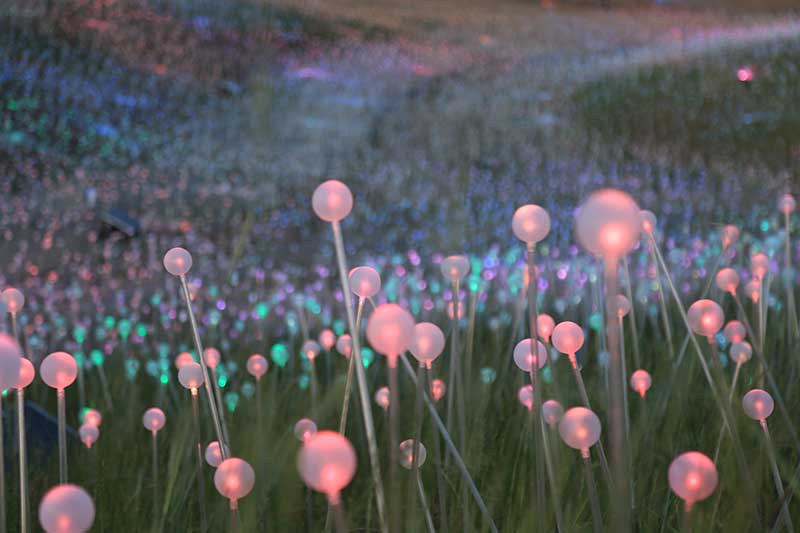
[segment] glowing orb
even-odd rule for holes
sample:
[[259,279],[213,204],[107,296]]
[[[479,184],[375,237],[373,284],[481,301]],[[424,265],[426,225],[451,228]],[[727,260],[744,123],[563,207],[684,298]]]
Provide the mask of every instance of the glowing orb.
[[312,207],[317,216],[321,219],[327,222],[336,222],[341,220],[348,216],[352,209],[353,205],[353,199],[352,194],[348,187],[340,181],[336,180],[328,180],[319,185],[315,190],[312,196]]
[[193,362],[187,363],[181,367],[178,373],[178,379],[181,385],[188,389],[195,391],[204,384],[204,378],[202,368],[198,363]]
[[338,433],[331,431],[319,431],[302,446],[298,456],[298,471],[305,484],[317,492],[325,493],[332,504],[338,504],[340,491],[349,484],[356,472],[356,456],[354,448],[348,439]]
[[155,434],[164,427],[166,422],[166,417],[162,410],[156,407],[152,407],[145,412],[142,419],[144,427]]
[[630,385],[633,390],[640,394],[643,399],[646,393],[650,388],[652,384],[652,377],[646,370],[640,369],[631,374]]
[[[399,448],[399,461],[402,467],[411,470],[414,466],[414,439],[408,439],[400,443]],[[427,451],[423,443],[419,442],[417,453],[418,463],[417,467],[419,468],[423,466],[427,457]]]
[[372,347],[378,352],[388,357],[389,366],[395,366],[397,357],[409,348],[414,338],[414,320],[410,313],[396,304],[384,304],[377,307],[370,317],[367,324],[366,335]]
[[442,353],[445,345],[445,338],[441,329],[433,323],[425,322],[414,325],[414,337],[409,349],[414,356],[422,366],[430,367],[432,362]]
[[359,297],[365,299],[371,298],[380,291],[381,285],[381,280],[379,274],[374,268],[366,266],[360,266],[352,269],[349,274],[349,280],[350,290]]
[[565,412],[559,424],[559,433],[563,441],[572,448],[580,450],[587,450],[599,440],[601,432],[601,424],[599,419],[595,413],[584,407],[573,407]]
[[74,382],[77,376],[78,371],[77,364],[73,356],[65,352],[54,352],[46,357],[42,362],[40,366],[40,374],[44,382],[50,387],[61,390],[66,388]]
[[314,421],[307,418],[302,418],[294,425],[293,432],[295,437],[303,443],[317,433],[317,426]]
[[89,530],[94,522],[95,512],[94,504],[88,493],[80,487],[70,484],[61,484],[52,488],[46,493],[39,506],[39,521],[43,529],[48,533],[83,533]]
[[249,374],[258,380],[267,372],[269,364],[266,358],[260,354],[252,354],[247,360],[246,367]]
[[669,466],[668,475],[669,483],[672,491],[689,505],[702,500],[711,495],[717,486],[718,478],[717,470],[712,460],[701,452],[691,451],[682,454],[675,458]]
[[636,203],[628,194],[618,190],[607,189],[594,192],[580,207],[576,216],[576,231],[577,237],[582,246],[595,256],[603,257],[610,260],[617,260],[629,252],[637,244],[641,231],[642,223],[640,210]]
[[561,353],[573,355],[583,346],[584,340],[584,333],[580,326],[573,322],[565,321],[556,325],[553,331],[552,338],[552,342],[556,349]]
[[526,372],[530,372],[535,362],[539,370],[545,365],[547,359],[547,351],[545,347],[540,341],[536,340],[537,348],[537,354],[536,358],[532,353],[532,340],[529,338],[521,341],[516,345],[513,351],[513,357],[516,365],[522,370]]
[[185,275],[191,268],[193,263],[191,254],[183,248],[176,247],[169,250],[165,255],[163,261],[166,270],[171,274],[177,276]]
[[759,421],[764,420],[772,414],[774,407],[773,399],[769,393],[761,389],[753,389],[744,395],[742,402],[743,409],[748,416]]
[[711,338],[721,329],[724,321],[724,315],[721,307],[714,301],[707,299],[703,299],[695,302],[689,307],[687,315],[689,323],[692,329],[696,334]]
[[255,481],[255,473],[250,464],[239,458],[231,457],[221,462],[217,468],[214,477],[214,483],[218,492],[223,496],[234,502],[246,496],[253,488]]
[[550,218],[546,210],[537,205],[530,204],[519,207],[515,212],[512,219],[512,229],[516,237],[520,240],[529,244],[534,244],[543,240],[549,232],[551,224]]

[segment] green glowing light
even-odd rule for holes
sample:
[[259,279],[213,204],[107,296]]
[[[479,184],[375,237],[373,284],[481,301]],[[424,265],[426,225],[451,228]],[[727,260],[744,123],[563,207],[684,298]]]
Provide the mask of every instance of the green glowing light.
[[98,349],[93,349],[90,353],[90,358],[93,365],[98,366],[102,366],[104,361],[104,357],[102,351]]
[[286,347],[282,344],[279,343],[272,346],[270,354],[272,361],[281,368],[285,367],[289,359],[289,353]]

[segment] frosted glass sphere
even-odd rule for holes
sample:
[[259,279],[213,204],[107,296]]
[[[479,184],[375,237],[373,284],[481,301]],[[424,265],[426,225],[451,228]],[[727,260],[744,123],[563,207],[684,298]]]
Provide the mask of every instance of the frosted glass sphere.
[[520,240],[529,244],[537,243],[541,241],[546,237],[550,230],[551,223],[549,215],[546,210],[539,206],[532,204],[520,206],[515,212],[512,219],[512,229],[516,237]]
[[467,257],[463,255],[453,255],[445,258],[440,265],[441,271],[444,277],[452,281],[461,280],[467,275],[470,269],[469,261]]
[[412,315],[397,304],[384,304],[377,307],[368,320],[366,332],[367,339],[376,351],[389,357],[390,366],[397,363],[394,359],[408,349],[414,338],[414,321]]
[[700,452],[693,451],[682,454],[675,458],[669,466],[668,475],[669,483],[672,491],[689,505],[706,498],[712,494],[717,485],[718,475],[716,467],[710,458]]
[[81,441],[87,448],[91,448],[93,444],[97,441],[100,433],[98,427],[88,424],[83,424],[79,429],[79,437]]
[[156,432],[160,430],[165,426],[166,420],[165,415],[161,409],[154,407],[148,409],[144,414],[142,420],[145,428],[152,432]]
[[336,350],[346,358],[350,357],[352,350],[352,337],[348,334],[343,334],[337,339],[336,344]]
[[171,274],[177,276],[185,275],[191,268],[193,263],[191,254],[183,248],[176,247],[169,250],[165,255],[163,261],[166,270]]
[[218,492],[223,496],[234,502],[246,496],[253,488],[255,481],[255,472],[249,463],[239,458],[231,457],[221,462],[217,468],[214,475],[214,483]]
[[735,295],[736,290],[739,284],[740,280],[738,273],[733,268],[722,268],[717,274],[715,280],[718,287],[721,290]]
[[381,290],[381,281],[380,276],[374,268],[366,266],[360,266],[352,269],[349,274],[349,280],[350,290],[359,297],[364,299],[371,298]]
[[730,349],[730,355],[733,360],[739,364],[743,364],[750,360],[752,353],[752,347],[747,341],[744,341],[733,344]]
[[628,194],[618,190],[606,189],[593,193],[580,207],[576,216],[576,231],[577,237],[582,246],[595,256],[601,256],[607,259],[616,260],[628,253],[638,242],[642,225],[640,210],[635,202]]
[[[205,450],[204,455],[206,461],[211,467],[216,468],[220,465],[223,460],[222,450],[218,441],[211,441],[207,446]],[[227,446],[223,446],[227,456],[229,454],[229,450]]]
[[24,357],[20,359],[20,367],[18,379],[16,386],[17,389],[24,389],[32,383],[36,375],[35,369],[31,361]]
[[654,213],[648,210],[642,210],[641,212],[642,230],[647,234],[652,235],[656,229],[657,225],[657,219]]
[[584,333],[580,326],[573,322],[565,321],[556,325],[553,331],[552,338],[552,342],[555,347],[560,353],[571,354],[575,354],[583,346],[584,340]]
[[64,389],[73,383],[77,376],[78,371],[77,364],[73,356],[65,352],[54,352],[47,356],[42,362],[40,366],[40,374],[44,382],[49,386],[56,389]]
[[336,341],[336,337],[333,331],[329,329],[325,329],[321,331],[318,339],[319,343],[326,351],[330,351],[334,346]]
[[221,359],[221,355],[217,348],[209,347],[204,349],[203,353],[205,362],[208,367],[215,370]]
[[294,435],[299,441],[304,442],[317,433],[317,426],[314,421],[307,418],[300,419],[295,425],[293,429]]
[[538,315],[537,320],[537,332],[538,336],[546,342],[548,342],[552,334],[553,330],[555,326],[555,322],[553,318],[548,314],[543,313]]
[[327,222],[335,222],[344,219],[351,212],[353,205],[353,197],[351,192],[345,184],[337,180],[328,180],[319,185],[315,190],[312,196],[312,207],[316,215],[321,219]]
[[533,389],[532,385],[528,384],[523,386],[518,389],[517,396],[518,401],[523,405],[526,409],[531,410],[533,406]]
[[601,432],[601,424],[599,419],[595,413],[584,407],[573,407],[565,412],[559,424],[559,433],[562,439],[569,446],[575,449],[582,450],[586,450],[592,446],[599,440]]
[[316,341],[312,340],[306,340],[302,346],[301,350],[309,360],[313,361],[319,354],[321,350],[320,345]]
[[745,294],[755,303],[759,303],[760,295],[761,284],[758,279],[752,279],[745,285],[744,290]]
[[100,427],[102,423],[102,416],[100,412],[95,409],[87,409],[83,414],[82,420],[84,424],[93,425],[91,426]]
[[759,253],[752,256],[750,262],[750,269],[756,278],[763,280],[765,275],[769,272],[770,264],[769,258],[764,254]]
[[356,471],[356,456],[354,448],[347,438],[333,431],[319,431],[301,447],[298,457],[298,470],[305,484],[315,491],[325,493],[332,504],[338,504],[340,491],[350,483]]
[[6,306],[9,313],[15,314],[21,311],[26,301],[22,292],[15,288],[5,288],[0,295],[0,299]]
[[434,402],[438,402],[446,393],[447,389],[446,385],[443,380],[439,379],[434,379],[431,383],[431,395],[434,401]]
[[746,328],[739,320],[731,320],[724,326],[723,332],[726,339],[733,344],[743,341],[746,335]]
[[174,363],[175,367],[179,370],[186,364],[195,362],[194,358],[191,353],[187,352],[180,352],[175,358]]
[[779,198],[777,206],[779,211],[784,214],[787,215],[794,211],[796,208],[796,201],[794,197],[790,194],[784,194]]
[[374,395],[374,399],[377,405],[379,405],[383,410],[388,410],[390,402],[390,393],[389,388],[384,386],[378,389]]
[[539,370],[545,365],[547,359],[547,351],[545,347],[540,341],[536,340],[537,348],[537,357],[532,356],[532,343],[530,338],[521,341],[516,345],[513,351],[513,357],[516,365],[522,370],[529,373],[535,361]]
[[[400,443],[399,448],[399,461],[402,467],[411,470],[414,465],[414,439],[408,439]],[[427,456],[427,451],[423,443],[419,442],[417,453],[418,459],[418,468],[421,468],[425,463]]]
[[551,399],[544,402],[542,406],[542,415],[545,421],[549,426],[553,427],[560,422],[564,414],[564,410],[561,404],[557,400]]
[[743,408],[747,416],[759,421],[767,418],[772,414],[774,407],[773,399],[769,393],[761,389],[753,389],[744,395],[742,402]]
[[22,353],[19,345],[14,338],[4,333],[0,333],[0,389],[9,389],[15,387],[19,381],[22,362]]
[[716,302],[707,299],[703,299],[695,302],[690,306],[687,313],[690,326],[695,333],[709,338],[714,336],[722,327],[724,320],[724,315],[722,309]]
[[652,379],[650,374],[646,370],[640,369],[631,374],[630,385],[633,390],[640,394],[643,399],[646,393],[650,388],[652,384]]
[[178,373],[178,379],[182,386],[188,389],[198,389],[204,384],[204,378],[202,368],[198,363],[192,362],[186,364],[181,367]]
[[618,294],[615,298],[614,302],[618,317],[623,317],[627,315],[630,311],[631,305],[628,299],[624,295]]
[[722,228],[721,233],[721,237],[723,249],[726,249],[730,246],[734,245],[739,240],[740,234],[740,230],[736,226],[732,225],[727,225]]
[[433,323],[425,322],[414,325],[414,337],[409,349],[420,364],[430,368],[432,362],[442,353],[445,345],[445,338],[441,329]]
[[95,515],[94,503],[89,495],[83,488],[70,484],[61,484],[52,488],[46,493],[39,506],[39,521],[43,529],[48,533],[84,533],[92,527]]
[[259,354],[253,354],[248,359],[246,364],[248,373],[258,380],[267,372],[269,364],[266,358]]

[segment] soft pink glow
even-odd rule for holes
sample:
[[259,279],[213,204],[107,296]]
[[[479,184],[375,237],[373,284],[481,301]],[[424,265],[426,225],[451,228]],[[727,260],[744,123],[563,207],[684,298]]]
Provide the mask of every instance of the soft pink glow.
[[640,212],[642,223],[642,230],[647,234],[652,235],[657,227],[657,219],[654,213],[648,210],[643,210]]
[[317,433],[317,426],[314,421],[307,418],[300,419],[295,425],[293,429],[294,435],[299,441],[304,442]]
[[615,298],[615,307],[619,318],[626,316],[630,312],[631,306],[629,301],[624,295],[618,294]]
[[702,500],[711,495],[716,487],[718,480],[717,470],[712,460],[700,452],[693,451],[684,453],[675,458],[669,467],[668,474],[669,483],[672,491],[689,505]]
[[155,433],[162,429],[165,425],[166,419],[165,415],[162,410],[156,407],[152,407],[145,412],[142,419],[144,427],[151,432]]
[[750,344],[746,341],[742,341],[732,345],[730,349],[730,355],[733,360],[739,364],[744,364],[751,358],[752,354],[752,348]]
[[446,393],[447,388],[445,382],[440,379],[434,379],[431,384],[431,395],[434,401],[434,402],[438,402]]
[[723,330],[724,336],[730,343],[734,344],[743,341],[746,335],[746,330],[744,325],[740,321],[736,320],[730,320],[725,326]]
[[633,390],[640,394],[643,399],[646,393],[652,385],[652,379],[649,373],[645,370],[639,369],[632,374],[630,380],[630,385]]
[[758,304],[760,297],[761,284],[758,279],[753,278],[745,286],[744,291],[747,296],[751,299],[753,303]]
[[518,389],[517,396],[518,401],[523,405],[526,409],[531,410],[533,406],[533,389],[532,385],[528,384],[523,386]]
[[779,199],[777,205],[779,212],[787,216],[791,213],[796,209],[796,200],[792,195],[787,193],[782,195]]
[[350,357],[352,350],[352,337],[348,334],[343,334],[337,339],[336,344],[336,350],[346,358]]
[[[222,450],[218,441],[213,441],[208,444],[205,450],[204,456],[207,463],[214,468],[216,468],[223,462]],[[224,447],[227,456],[229,454],[229,450],[227,446]]]
[[549,426],[554,427],[560,422],[564,414],[564,410],[561,404],[557,400],[551,399],[544,402],[542,406],[542,415],[545,421]]
[[339,493],[351,482],[356,470],[356,455],[352,445],[348,439],[338,433],[331,431],[319,431],[302,446],[298,456],[298,470],[305,484],[315,491],[325,493],[331,503],[338,503]]
[[441,269],[443,276],[453,282],[463,279],[468,273],[470,269],[469,261],[467,257],[463,255],[453,255],[445,258],[441,264]]
[[599,440],[601,432],[601,424],[599,419],[594,412],[584,407],[574,407],[565,412],[559,424],[559,433],[562,439],[568,446],[582,451],[587,450]]
[[24,357],[20,359],[20,367],[18,379],[16,386],[17,389],[23,389],[30,385],[33,381],[36,373],[33,365],[28,359]]
[[537,318],[537,333],[540,338],[546,342],[550,342],[549,341],[555,326],[555,322],[553,318],[549,315],[544,313],[540,313]]
[[753,389],[744,395],[742,402],[743,408],[745,412],[749,417],[759,421],[764,420],[772,414],[774,407],[773,399],[769,393],[761,389]]
[[750,270],[758,280],[763,280],[765,276],[769,271],[770,265],[770,261],[768,257],[763,253],[759,253],[752,256],[750,262]]
[[22,353],[19,344],[10,336],[0,332],[0,389],[9,389],[15,387],[19,381],[22,363]]
[[320,334],[318,340],[320,345],[328,352],[332,349],[336,342],[336,337],[333,331],[329,329],[323,329]]
[[77,376],[77,364],[73,356],[65,352],[54,352],[46,357],[42,362],[40,366],[40,374],[44,382],[50,387],[61,390],[64,389],[73,383]]
[[178,373],[178,379],[182,386],[188,389],[195,391],[203,385],[204,379],[202,368],[198,363],[193,362],[187,363],[181,367]]
[[351,291],[359,297],[364,299],[371,298],[379,292],[381,287],[381,280],[379,274],[374,268],[366,266],[360,266],[352,269],[349,274],[349,283]]
[[[452,320],[455,315],[454,311],[455,307],[455,302],[452,301],[448,303],[448,318]],[[464,315],[464,307],[459,300],[458,305],[458,318],[459,320],[463,319]]]
[[556,325],[553,331],[552,338],[553,346],[561,353],[572,355],[576,354],[579,349],[583,346],[584,340],[584,333],[580,326],[573,322],[565,321]]
[[46,493],[39,506],[39,521],[43,529],[48,533],[83,533],[89,530],[94,522],[95,512],[94,504],[88,493],[80,487],[70,484],[62,484],[54,487]]
[[687,313],[690,326],[696,334],[711,338],[721,329],[724,321],[724,315],[721,307],[714,301],[707,299],[703,299],[697,301],[690,306]]
[[25,299],[22,292],[15,288],[10,287],[3,290],[0,294],[0,299],[6,306],[9,313],[16,314],[20,312],[24,305]]
[[98,427],[93,425],[87,424],[83,424],[79,429],[79,437],[81,441],[87,448],[91,448],[94,443],[96,442],[99,437],[100,433]]
[[397,357],[408,349],[414,338],[414,320],[410,313],[396,304],[384,304],[377,307],[368,320],[366,334],[369,342],[376,351],[388,357],[389,366],[395,366]]
[[[408,439],[400,443],[399,448],[399,461],[402,467],[411,470],[414,465],[414,439]],[[427,457],[427,451],[423,443],[420,442],[418,446],[418,468],[423,466]]]
[[547,351],[545,347],[540,341],[536,340],[537,355],[535,356],[531,353],[533,348],[531,339],[529,338],[521,341],[516,345],[513,351],[513,357],[516,365],[522,370],[529,373],[536,363],[538,369],[541,369],[545,364],[547,360]]
[[752,68],[748,67],[742,67],[737,70],[737,79],[741,82],[749,82],[753,80],[754,74]]
[[576,216],[576,231],[577,237],[582,246],[595,255],[614,261],[628,253],[638,242],[642,224],[640,210],[633,199],[626,192],[610,189],[594,192],[580,207]]
[[730,246],[734,245],[739,240],[740,234],[740,230],[736,226],[732,225],[727,225],[722,228],[721,233],[721,237],[723,249],[726,249]]
[[175,367],[179,370],[186,364],[195,362],[194,358],[191,353],[187,352],[180,352],[175,358],[174,363]]
[[91,426],[100,427],[102,423],[102,416],[100,412],[95,409],[89,409],[84,412],[83,419],[84,424],[91,425]]
[[246,367],[247,365],[247,372],[252,376],[258,380],[267,372],[269,364],[266,358],[260,354],[252,354],[247,360]]
[[543,240],[549,232],[551,224],[549,214],[542,207],[532,204],[520,206],[515,212],[512,219],[512,229],[516,237],[520,240],[529,244],[537,243]]
[[740,280],[738,273],[733,268],[722,268],[717,274],[715,280],[717,285],[720,290],[733,294],[735,296],[737,287],[738,287]]
[[207,366],[211,369],[215,369],[219,363],[221,359],[221,355],[217,348],[209,347],[204,349],[203,353],[205,362]]
[[378,389],[374,396],[375,403],[380,406],[384,411],[388,410],[390,403],[390,392],[388,387],[385,386]]
[[214,483],[217,490],[221,495],[234,502],[246,496],[253,488],[255,481],[255,474],[253,468],[245,461],[239,458],[231,457],[221,462],[217,468],[214,477]]
[[301,350],[310,361],[313,361],[319,354],[321,350],[320,345],[316,341],[310,340],[306,340],[302,346]]
[[425,366],[430,368],[431,364],[443,351],[445,344],[445,338],[441,329],[433,323],[425,322],[414,325],[414,337],[409,348],[413,356],[417,359],[421,366]]
[[353,206],[353,199],[352,194],[348,187],[343,183],[337,180],[328,180],[319,185],[315,190],[312,196],[312,207],[317,216],[321,219],[327,222],[336,222],[341,220],[348,216]]
[[186,274],[191,269],[193,262],[191,254],[183,248],[176,247],[169,250],[165,255],[163,261],[166,270],[171,274],[177,276],[181,276]]

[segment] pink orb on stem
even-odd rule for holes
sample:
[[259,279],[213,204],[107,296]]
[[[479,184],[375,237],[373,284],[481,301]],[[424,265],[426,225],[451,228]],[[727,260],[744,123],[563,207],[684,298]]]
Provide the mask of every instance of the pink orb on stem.
[[339,336],[336,342],[336,350],[342,355],[349,360],[352,350],[352,337],[348,334],[344,334]]
[[320,345],[328,352],[332,349],[336,342],[336,337],[333,331],[329,329],[323,329],[320,333],[318,340]]
[[377,307],[368,320],[366,332],[367,339],[376,351],[386,356],[390,367],[396,367],[398,357],[408,349],[414,338],[414,320],[410,313],[396,304],[384,304]]
[[779,198],[777,206],[779,211],[783,214],[787,216],[795,210],[797,204],[795,199],[792,195],[787,193],[788,194],[784,194]]
[[582,246],[595,256],[602,257],[609,261],[616,261],[628,253],[638,242],[642,226],[640,210],[635,201],[626,193],[618,190],[605,189],[593,193],[579,208],[576,217],[576,231],[577,237]]
[[208,368],[213,369],[217,367],[220,362],[221,358],[221,354],[216,348],[212,347],[208,347],[203,350],[204,359],[206,364]]
[[704,336],[710,339],[721,329],[724,321],[724,315],[721,307],[714,301],[707,299],[702,299],[695,302],[689,307],[687,315],[689,323],[692,329],[696,334]]
[[547,360],[547,351],[543,343],[536,341],[537,357],[531,353],[532,349],[532,340],[529,338],[521,341],[516,345],[513,351],[513,357],[516,365],[522,370],[529,373],[536,362],[537,369],[541,369],[545,364]]
[[42,362],[40,366],[40,374],[44,382],[49,386],[58,390],[63,390],[74,382],[77,376],[78,371],[77,364],[73,356],[65,352],[54,352],[47,356]]
[[745,285],[744,290],[745,294],[751,299],[753,303],[757,304],[760,299],[760,293],[761,285],[760,281],[756,278],[752,279]]
[[443,380],[436,378],[431,383],[431,395],[434,402],[438,402],[446,394],[447,388],[445,383]]
[[[402,467],[409,470],[414,467],[414,439],[408,439],[400,443],[399,448],[399,462]],[[427,451],[423,443],[420,442],[417,448],[418,468],[421,468],[425,463],[427,456]]]
[[588,449],[592,446],[599,440],[601,432],[601,424],[599,419],[595,413],[589,409],[584,407],[573,407],[565,412],[559,424],[559,433],[563,441],[572,448],[581,450],[584,455],[588,454]]
[[183,276],[191,269],[193,262],[191,254],[183,248],[179,247],[175,247],[166,252],[163,261],[166,270],[171,274],[175,276]]
[[313,193],[312,198],[312,207],[316,215],[321,219],[327,222],[337,222],[347,217],[351,211],[353,206],[353,197],[351,192],[345,184],[337,180],[329,180],[320,184]]
[[258,380],[268,371],[268,362],[266,358],[260,354],[252,354],[247,360],[246,366],[247,368],[247,372],[257,380]]
[[317,433],[317,426],[314,421],[307,418],[300,419],[293,427],[294,436],[300,441],[305,442]]
[[360,266],[352,269],[349,274],[349,285],[352,292],[363,299],[371,298],[379,292],[381,287],[381,281],[380,276],[374,268],[367,266]]
[[528,204],[520,207],[516,210],[512,218],[512,228],[513,232],[518,239],[528,244],[534,244],[540,242],[546,237],[550,230],[551,223],[549,215],[546,210],[539,206],[532,204]]
[[12,287],[10,287],[3,290],[0,294],[0,299],[6,306],[9,313],[16,314],[20,312],[24,306],[25,300],[23,293],[17,289]]
[[737,70],[737,78],[740,82],[747,83],[752,81],[754,77],[753,71],[751,67],[742,67]]
[[388,410],[390,403],[390,392],[388,387],[385,386],[378,389],[374,396],[375,403],[380,406],[384,411]]
[[[454,308],[455,310],[455,302],[451,301],[448,304],[448,318],[452,320],[455,315]],[[463,319],[464,315],[464,307],[459,301],[458,310],[458,318],[459,320]]]
[[624,295],[618,294],[615,298],[614,302],[618,317],[621,318],[625,316],[629,313],[631,308],[631,304],[629,300]]
[[743,341],[746,335],[746,328],[739,320],[731,320],[724,326],[723,333],[728,342],[733,344],[738,343]]
[[246,496],[253,488],[255,481],[255,472],[249,463],[239,458],[231,457],[220,463],[215,472],[214,477],[214,483],[217,490],[221,495],[230,500],[230,509],[236,509],[238,500]]
[[648,210],[641,210],[642,229],[646,234],[651,235],[655,232],[657,225],[657,219],[654,213]]
[[742,341],[731,345],[730,351],[730,355],[733,360],[739,364],[743,364],[750,360],[752,353],[752,348],[750,344],[746,341]]
[[555,427],[561,420],[564,414],[564,410],[561,404],[557,400],[551,399],[544,402],[542,406],[542,415],[546,423],[551,427]]
[[724,226],[721,231],[721,237],[723,250],[724,250],[738,242],[740,235],[740,230],[736,226],[728,224]]
[[198,363],[192,362],[186,364],[181,367],[178,373],[178,379],[182,386],[192,391],[192,394],[196,394],[198,389],[204,384],[204,378],[202,368]]
[[582,328],[574,322],[566,321],[556,325],[553,331],[552,338],[552,345],[561,353],[571,355],[575,355],[584,343],[584,334]]
[[469,272],[470,266],[468,258],[463,255],[453,255],[445,258],[440,265],[441,270],[444,277],[453,282],[462,280]]
[[187,352],[181,352],[175,357],[174,364],[176,369],[179,370],[186,364],[195,362],[194,358],[191,353]]
[[79,429],[79,437],[81,441],[87,448],[91,448],[92,446],[97,440],[100,434],[99,430],[96,426],[88,424],[83,424]]
[[727,292],[735,296],[740,280],[738,273],[733,268],[722,268],[717,274],[715,278],[716,284],[720,290]]
[[83,414],[83,423],[97,427],[100,427],[102,423],[102,415],[98,410],[94,409],[87,409]]
[[[204,453],[204,457],[206,461],[211,467],[216,468],[221,464],[223,460],[222,450],[218,441],[212,441],[207,446]],[[227,456],[229,454],[229,450],[227,446],[223,446]]]
[[18,381],[16,385],[16,389],[24,389],[32,383],[36,375],[35,369],[31,361],[23,357],[20,360],[20,367]]
[[555,325],[555,320],[548,314],[542,313],[537,316],[537,333],[540,338],[546,342],[549,342],[551,336]]
[[630,386],[635,391],[643,398],[645,397],[646,393],[650,388],[652,384],[652,379],[650,374],[646,370],[640,369],[632,373],[630,380]]
[[744,395],[742,402],[743,408],[746,414],[751,418],[760,421],[764,420],[772,414],[774,407],[773,399],[769,393],[761,389],[753,389]]
[[81,487],[71,484],[61,484],[52,488],[46,493],[39,506],[39,521],[43,529],[48,533],[83,533],[89,530],[94,522],[95,512],[94,504],[88,493]]
[[0,333],[0,389],[7,389],[14,388],[20,380],[21,366],[22,368],[22,354],[20,346],[14,338],[4,333]]
[[155,434],[165,426],[166,420],[165,413],[159,408],[153,407],[146,410],[142,419],[144,427],[148,430]]
[[717,485],[718,475],[716,467],[711,459],[700,452],[690,451],[682,454],[675,458],[669,466],[668,475],[669,484],[673,492],[685,501],[687,508],[691,508],[693,504],[706,498],[712,494]]
[[311,361],[315,360],[319,354],[321,350],[320,345],[316,341],[312,340],[306,340],[302,346],[301,349],[304,355]]
[[529,385],[524,385],[518,389],[517,396],[518,401],[529,411],[533,408],[533,389],[532,385],[528,384]]
[[316,491],[326,494],[330,503],[335,506],[339,503],[340,493],[351,481],[356,471],[356,456],[354,448],[348,439],[338,433],[331,431],[319,431],[301,447],[298,457],[298,469],[301,477],[307,486]]
[[430,368],[432,363],[443,351],[445,344],[445,338],[443,332],[437,325],[427,322],[424,322],[414,325],[414,336],[409,349],[414,357],[418,360],[420,366]]
[[762,253],[752,255],[750,262],[750,270],[758,280],[763,280],[765,276],[769,271],[770,266],[770,262],[769,257]]

